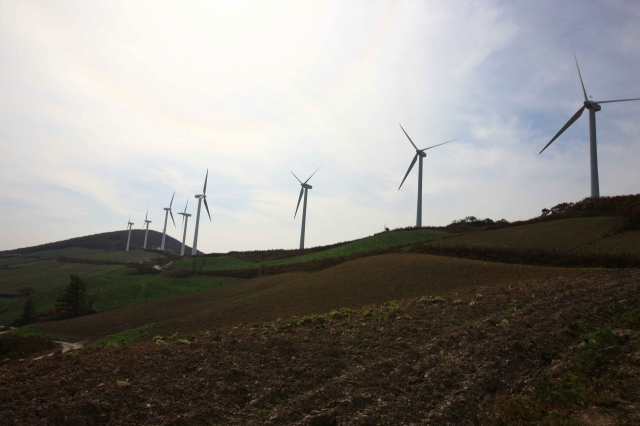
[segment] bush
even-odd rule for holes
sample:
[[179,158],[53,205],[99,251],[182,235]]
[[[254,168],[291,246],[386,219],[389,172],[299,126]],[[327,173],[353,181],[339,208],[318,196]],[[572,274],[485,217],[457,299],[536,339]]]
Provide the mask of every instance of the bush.
[[30,296],[25,302],[21,316],[14,323],[19,326],[26,325],[37,321],[36,308],[34,300]]

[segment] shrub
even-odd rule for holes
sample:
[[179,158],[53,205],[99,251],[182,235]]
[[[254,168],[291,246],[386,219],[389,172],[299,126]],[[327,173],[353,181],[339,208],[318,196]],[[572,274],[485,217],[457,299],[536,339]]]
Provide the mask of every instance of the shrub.
[[36,292],[35,287],[31,286],[24,286],[18,290],[18,293],[22,296],[27,296],[35,293]]
[[435,296],[433,296],[430,297],[430,301],[433,303],[440,303],[444,302],[444,299],[442,297],[433,295]]
[[61,294],[56,299],[56,308],[63,311],[68,311],[74,316],[76,316],[84,311],[86,306],[86,291],[87,285],[85,281],[76,274],[70,274],[70,282]]

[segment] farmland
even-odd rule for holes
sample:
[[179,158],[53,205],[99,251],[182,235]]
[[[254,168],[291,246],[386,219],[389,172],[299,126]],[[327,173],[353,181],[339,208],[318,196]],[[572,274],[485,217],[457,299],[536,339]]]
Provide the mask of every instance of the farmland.
[[[43,260],[25,264],[16,269],[2,271],[0,275],[0,289],[5,292],[17,292],[21,287],[32,286],[37,290],[33,296],[38,312],[42,313],[53,307],[57,296],[61,290],[69,281],[69,274],[76,273],[88,281],[88,290],[96,300],[95,309],[100,310],[111,309],[212,288],[237,282],[239,279],[210,277],[174,278],[165,278],[159,274],[144,275],[124,275],[129,269],[118,265],[94,265],[60,262],[52,260]],[[0,312],[6,309],[0,316],[0,323],[8,323],[14,320],[21,311],[25,299],[0,299]]]
[[35,324],[37,330],[87,337],[97,337],[156,322],[159,332],[176,331],[192,332],[202,328],[266,320],[279,317],[316,313],[340,307],[356,308],[397,298],[417,297],[425,294],[436,295],[490,285],[499,285],[522,280],[575,273],[576,270],[513,265],[422,255],[400,254],[367,257],[349,262],[312,274],[286,274],[247,280],[234,285],[115,310],[105,311],[95,315],[68,320]]
[[588,245],[587,245],[582,249],[586,252],[598,252],[621,253],[634,253],[640,255],[640,231],[628,231],[626,232],[612,235]]
[[617,229],[622,224],[622,219],[614,217],[588,217],[582,218],[564,219],[495,230],[472,233],[461,235],[435,242],[434,244],[451,245],[456,245],[460,244],[523,248],[573,250],[602,239]]
[[[331,249],[294,257],[264,262],[263,265],[283,265],[346,256],[386,248],[413,244],[421,242],[438,240],[451,236],[444,232],[425,230],[408,231],[379,234],[354,241]],[[174,262],[174,268],[178,269],[195,270],[247,269],[257,267],[258,263],[248,262],[228,256],[200,258],[196,260],[190,259]]]

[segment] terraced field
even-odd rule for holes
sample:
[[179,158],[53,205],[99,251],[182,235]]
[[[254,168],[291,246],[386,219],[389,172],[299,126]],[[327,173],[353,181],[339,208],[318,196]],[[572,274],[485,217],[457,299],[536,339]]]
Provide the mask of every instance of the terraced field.
[[397,299],[442,294],[463,289],[474,288],[481,292],[482,286],[507,284],[514,281],[557,276],[576,273],[576,269],[549,268],[502,264],[415,254],[391,254],[364,258],[342,264],[313,274],[299,273],[258,278],[211,290],[103,312],[95,315],[68,320],[37,324],[32,326],[41,331],[88,337],[99,337],[157,322],[158,334],[180,331],[189,332],[203,328],[273,319],[279,317],[316,313],[343,307],[360,308],[366,305]]
[[[427,230],[419,230],[417,231],[406,231],[380,234],[357,240],[347,244],[323,251],[300,256],[277,260],[264,262],[265,265],[282,265],[351,255],[384,248],[414,244],[421,242],[438,240],[451,236],[447,233]],[[173,265],[175,269],[200,270],[244,269],[258,267],[258,263],[248,262],[228,256],[201,258],[195,261],[191,259],[175,262]]]
[[433,244],[452,245],[461,244],[485,246],[548,249],[574,250],[603,238],[614,231],[622,222],[623,218],[609,217],[588,217],[586,218],[579,218],[558,220],[503,229],[466,234],[439,241]]

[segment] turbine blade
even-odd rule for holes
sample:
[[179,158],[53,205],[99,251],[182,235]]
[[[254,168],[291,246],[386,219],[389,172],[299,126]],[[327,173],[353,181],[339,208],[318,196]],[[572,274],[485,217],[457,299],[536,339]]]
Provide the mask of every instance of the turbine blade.
[[185,215],[183,213],[182,218],[181,233],[184,228]]
[[407,137],[415,149],[418,150],[417,146],[415,145],[407,133],[401,125],[400,126],[404,133]]
[[292,175],[298,180],[301,185],[302,183],[298,177],[291,171]]
[[145,223],[147,221],[148,217],[148,206],[147,209],[145,217]]
[[187,201],[185,206],[184,213],[186,213],[186,211],[188,204],[189,198],[187,198]]
[[445,144],[450,143],[454,141],[457,141],[458,139],[454,140],[453,140],[442,143],[432,146],[425,148],[419,151],[425,151],[429,149],[436,148],[434,147],[440,146]]
[[551,140],[540,152],[539,154],[540,154],[553,142],[568,128],[580,117],[585,109],[584,105],[583,107],[578,110],[571,118],[561,129]]
[[175,194],[175,190],[172,196],[172,199],[171,200],[169,209],[171,209]]
[[406,174],[405,175],[398,189],[399,190],[403,184],[406,179],[408,175],[412,169],[417,160],[418,156],[418,154],[416,154],[413,159]]
[[599,104],[602,103],[622,102],[627,101],[633,101],[640,100],[640,98],[634,98],[630,99],[626,99],[614,100],[602,101],[598,101],[594,102]]
[[206,197],[203,197],[204,204],[208,214],[210,220],[211,222],[211,217],[209,213],[208,205],[207,204]]
[[577,57],[574,53],[574,56],[576,64],[580,79],[581,84],[583,91],[585,101],[588,101],[588,99],[584,85],[578,63],[577,58]]
[[295,219],[301,200],[304,191],[304,187],[302,187],[300,193],[297,205],[295,214],[294,215],[294,219]]
[[208,175],[208,168],[207,170],[204,184],[203,191],[203,195],[206,194],[206,190]]
[[321,166],[304,182],[306,184],[313,176],[322,166]]
[[172,214],[171,210],[169,210],[170,215],[172,219],[172,221],[174,225],[174,227],[176,227],[174,218]]

